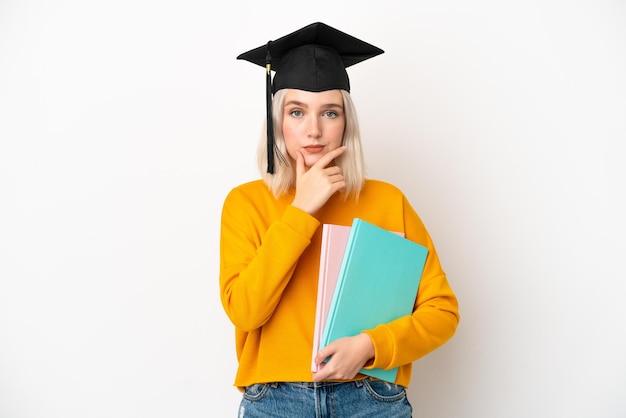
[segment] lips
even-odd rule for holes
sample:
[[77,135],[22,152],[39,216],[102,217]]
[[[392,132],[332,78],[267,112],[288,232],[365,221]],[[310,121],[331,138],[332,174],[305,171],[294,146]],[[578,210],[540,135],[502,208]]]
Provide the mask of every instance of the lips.
[[324,146],[320,145],[310,145],[303,148],[309,153],[317,153],[321,152],[324,148]]

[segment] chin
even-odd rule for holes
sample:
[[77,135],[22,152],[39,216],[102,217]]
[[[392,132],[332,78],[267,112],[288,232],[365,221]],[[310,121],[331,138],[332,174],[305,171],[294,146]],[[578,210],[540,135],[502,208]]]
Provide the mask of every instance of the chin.
[[304,160],[306,168],[310,168],[320,160],[321,156],[308,156],[310,157],[305,157],[305,160]]

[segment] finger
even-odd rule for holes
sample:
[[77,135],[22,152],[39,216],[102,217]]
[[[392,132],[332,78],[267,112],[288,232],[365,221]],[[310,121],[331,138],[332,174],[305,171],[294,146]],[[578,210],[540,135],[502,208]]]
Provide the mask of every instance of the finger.
[[339,167],[335,166],[332,166],[324,168],[324,172],[329,176],[331,176],[341,174],[341,170]]
[[313,373],[312,378],[313,382],[321,382],[328,379],[330,376],[330,374],[325,372],[325,370],[323,369],[319,369],[319,371]]
[[329,179],[330,185],[334,188],[332,189],[336,191],[341,189],[345,187],[346,183],[342,176],[340,177],[334,176],[336,177],[330,177]]
[[327,363],[322,363],[325,365],[321,366],[317,372],[313,373],[313,381],[322,381],[332,379],[344,379],[348,376],[346,372],[341,370],[333,360],[334,359],[330,359]]
[[303,175],[306,171],[306,169],[303,155],[298,151],[296,151],[296,176],[299,177]]
[[329,359],[335,352],[334,345],[333,343],[332,343],[319,350],[315,358],[315,363],[320,364],[325,363],[325,360]]
[[331,184],[335,186],[343,187],[340,183],[345,183],[345,179],[342,173],[340,172],[333,174],[328,174],[327,172],[327,177],[329,184]]
[[328,367],[328,363],[324,362],[320,362],[319,365],[318,371],[313,373],[313,381],[323,381],[328,379],[332,377],[335,372],[332,367]]
[[326,154],[315,163],[314,166],[321,167],[325,167],[329,164],[336,158],[342,154],[346,151],[347,147],[343,146],[340,147],[335,149],[331,151]]

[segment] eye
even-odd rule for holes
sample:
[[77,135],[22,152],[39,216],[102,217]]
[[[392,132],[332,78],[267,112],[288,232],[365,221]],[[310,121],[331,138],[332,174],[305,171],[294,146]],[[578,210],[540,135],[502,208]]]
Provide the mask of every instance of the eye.
[[336,111],[332,111],[330,110],[323,113],[324,118],[325,117],[333,119],[337,117],[338,117],[338,113]]
[[290,115],[294,117],[301,117],[303,114],[304,113],[300,110],[294,109],[289,112]]

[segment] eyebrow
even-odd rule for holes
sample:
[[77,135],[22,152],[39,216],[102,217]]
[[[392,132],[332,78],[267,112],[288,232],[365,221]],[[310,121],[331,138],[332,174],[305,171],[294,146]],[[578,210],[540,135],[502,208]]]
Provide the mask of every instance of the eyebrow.
[[[293,100],[290,101],[285,103],[284,106],[292,106],[307,107],[309,106],[305,103],[299,101]],[[343,106],[339,104],[335,103],[329,103],[321,106],[321,107],[326,108],[334,108],[343,109]]]

